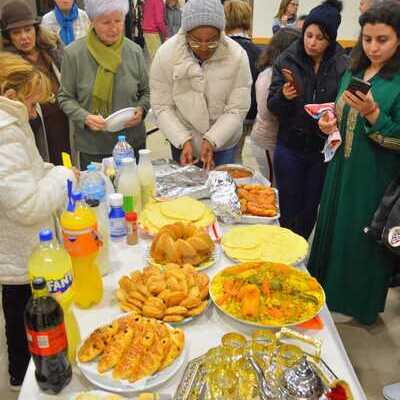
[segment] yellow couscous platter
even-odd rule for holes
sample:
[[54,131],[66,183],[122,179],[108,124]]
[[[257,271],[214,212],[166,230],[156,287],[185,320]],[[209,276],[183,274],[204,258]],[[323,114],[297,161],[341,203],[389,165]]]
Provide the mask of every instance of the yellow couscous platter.
[[307,273],[285,264],[262,262],[248,262],[225,268],[214,276],[210,284],[210,295],[214,303],[221,311],[234,319],[243,323],[260,327],[270,327],[277,328],[291,326],[303,323],[315,317],[321,310],[325,302],[325,294],[318,281]]

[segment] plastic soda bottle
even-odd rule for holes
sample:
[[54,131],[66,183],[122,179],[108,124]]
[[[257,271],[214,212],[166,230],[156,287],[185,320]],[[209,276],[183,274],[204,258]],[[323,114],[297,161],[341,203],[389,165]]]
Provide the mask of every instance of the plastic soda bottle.
[[122,160],[125,158],[131,158],[135,159],[135,156],[134,151],[132,147],[126,140],[126,136],[124,135],[118,135],[118,140],[113,150],[113,155],[115,167],[119,170],[122,164]]
[[97,223],[95,214],[82,200],[82,195],[79,191],[71,195],[73,201],[61,215],[61,225],[63,233],[64,242],[64,246],[71,257],[74,276],[74,301],[76,305],[82,308],[88,308],[100,302],[103,294],[103,286],[101,274],[97,262],[97,258],[101,244],[97,232]]
[[141,186],[141,190],[142,206],[144,208],[148,202],[150,200],[154,198],[156,193],[156,182],[154,170],[153,166],[151,162],[151,151],[147,149],[138,150],[140,155],[138,167],[138,174]]
[[71,363],[75,362],[76,351],[80,341],[80,332],[72,307],[74,296],[73,273],[71,259],[69,255],[61,245],[55,240],[53,240],[53,233],[49,230],[44,230],[39,233],[39,245],[35,248],[30,257],[28,263],[28,269],[31,282],[36,278],[42,277],[46,280],[49,293],[59,303],[63,310],[64,314],[64,319],[68,342],[68,358]]
[[110,269],[109,252],[109,227],[107,215],[108,213],[106,201],[106,184],[104,178],[97,170],[95,164],[89,164],[87,168],[87,176],[82,180],[81,187],[82,195],[89,207],[91,207],[96,216],[97,221],[99,238],[102,244],[99,250],[99,254],[97,259],[102,275],[104,275],[108,273]]
[[35,366],[35,375],[38,385],[44,392],[52,394],[57,394],[71,381],[72,375],[72,369],[67,357],[67,349],[68,345],[62,309],[58,302],[49,294],[45,279],[41,277],[34,279],[32,283],[33,297],[29,300],[24,313],[24,319],[29,349],[32,355]]
[[122,161],[122,167],[121,165],[120,175],[118,179],[118,192],[123,194],[123,208],[125,213],[134,211],[138,214],[141,210],[141,188],[136,164],[135,159],[131,158],[124,158]]

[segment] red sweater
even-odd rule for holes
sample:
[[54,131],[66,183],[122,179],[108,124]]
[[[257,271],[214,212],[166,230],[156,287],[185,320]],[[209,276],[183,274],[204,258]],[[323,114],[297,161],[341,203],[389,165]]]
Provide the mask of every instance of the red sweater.
[[167,30],[165,22],[165,8],[163,0],[145,0],[143,7],[143,21],[142,28],[145,33],[161,33],[164,40],[167,38]]

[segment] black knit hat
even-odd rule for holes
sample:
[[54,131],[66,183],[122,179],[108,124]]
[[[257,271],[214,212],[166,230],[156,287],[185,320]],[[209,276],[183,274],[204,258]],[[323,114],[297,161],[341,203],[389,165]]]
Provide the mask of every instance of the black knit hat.
[[304,22],[303,29],[303,34],[309,25],[314,24],[320,25],[328,35],[331,42],[336,42],[338,29],[341,23],[341,13],[343,6],[341,1],[337,0],[326,0],[320,5],[312,9],[306,18]]

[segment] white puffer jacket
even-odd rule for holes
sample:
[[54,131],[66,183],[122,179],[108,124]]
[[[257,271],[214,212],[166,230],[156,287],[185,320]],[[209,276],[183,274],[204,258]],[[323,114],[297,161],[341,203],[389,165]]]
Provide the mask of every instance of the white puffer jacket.
[[196,155],[198,155],[201,141],[204,137],[214,145],[216,150],[221,150],[233,147],[239,140],[242,134],[243,126],[243,121],[250,107],[251,101],[251,88],[252,80],[247,53],[234,41],[221,33],[220,44],[213,56],[201,66],[187,47],[185,33],[181,31],[171,38],[160,47],[153,61],[150,74],[151,104],[161,131],[176,148],[181,148],[186,141],[192,138]]
[[28,259],[33,248],[38,243],[38,234],[41,229],[54,229],[53,213],[65,204],[65,188],[67,179],[73,179],[72,171],[45,163],[40,156],[35,144],[34,136],[29,125],[27,109],[22,103],[10,100],[4,97],[0,97],[0,284],[22,284],[28,282],[27,267]]

